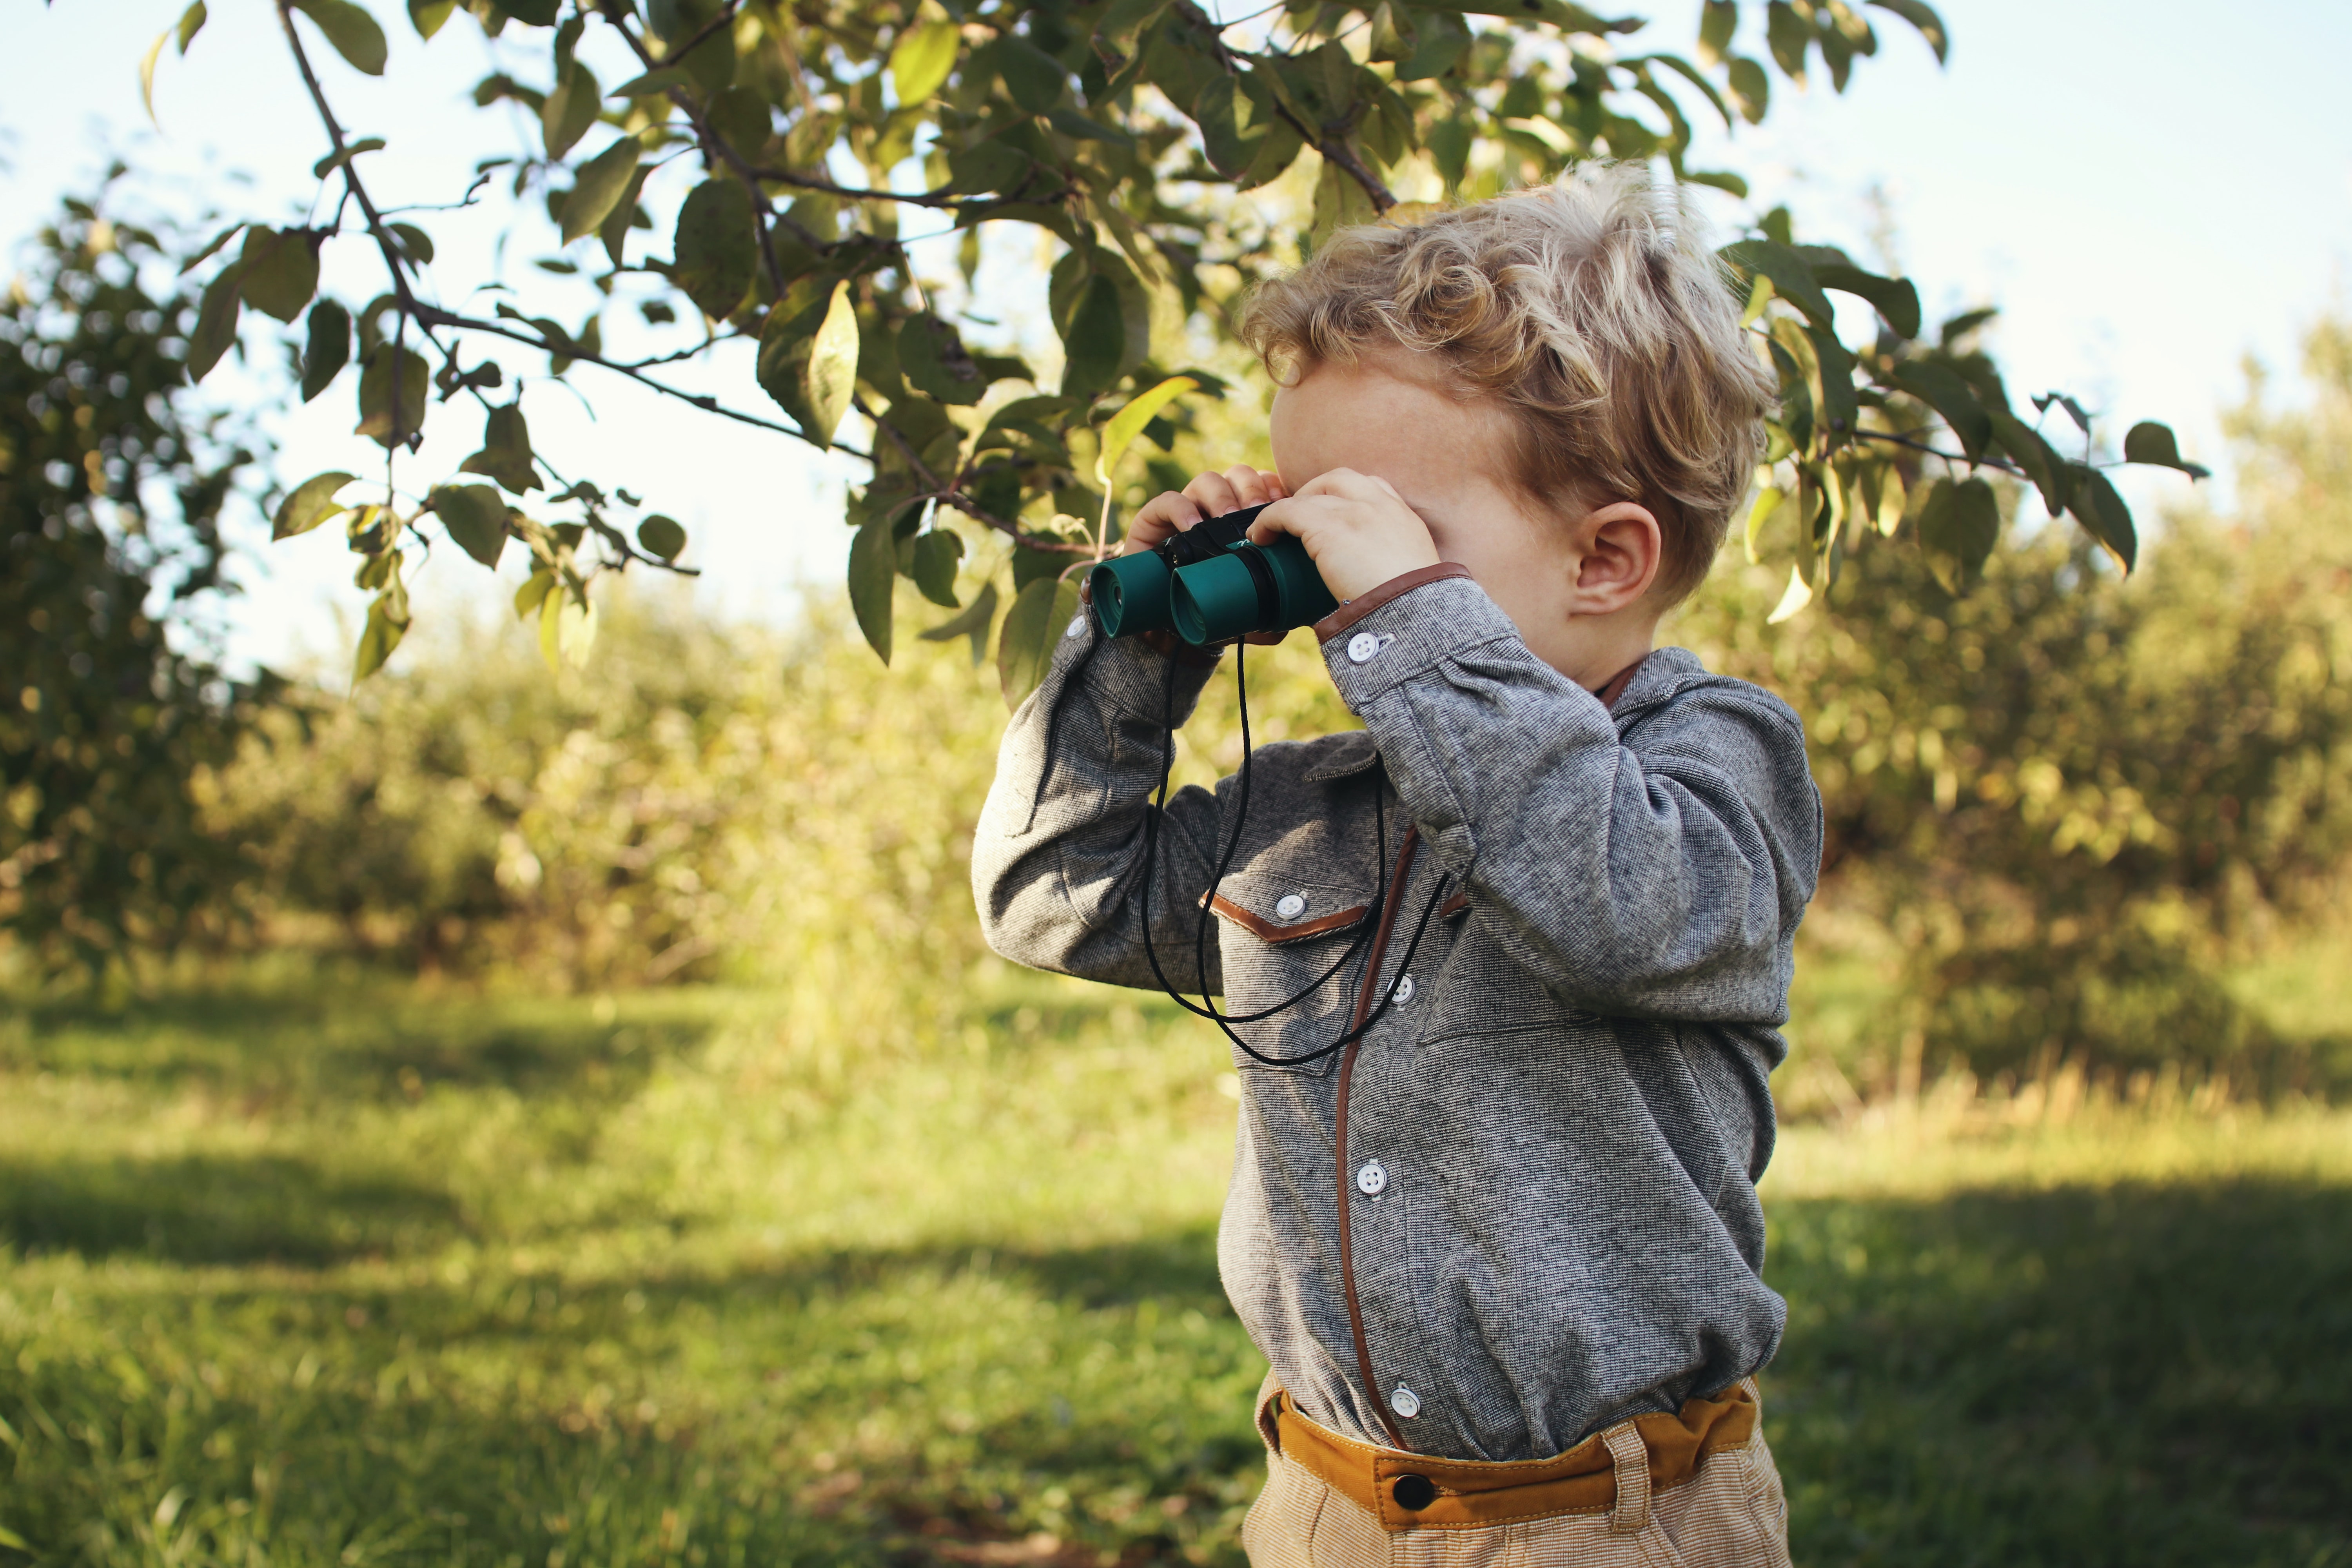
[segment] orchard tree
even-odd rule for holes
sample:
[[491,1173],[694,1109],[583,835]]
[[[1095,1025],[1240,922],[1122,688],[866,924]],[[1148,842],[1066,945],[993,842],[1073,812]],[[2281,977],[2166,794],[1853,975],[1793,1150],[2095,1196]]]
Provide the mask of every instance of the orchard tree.
[[[1595,156],[1664,163],[1680,178],[1746,195],[1737,175],[1688,166],[1694,116],[1759,122],[1776,91],[1823,79],[1838,90],[1884,47],[1880,24],[1944,58],[1946,28],[1923,0],[1708,0],[1695,39],[1659,41],[1645,16],[1602,16],[1565,0],[1277,2],[1225,21],[1197,0],[406,0],[418,41],[462,25],[526,46],[537,69],[481,80],[478,105],[518,104],[538,122],[530,154],[482,162],[518,221],[541,205],[562,237],[548,272],[593,276],[605,307],[628,298],[665,342],[632,358],[607,352],[600,312],[572,323],[511,291],[488,313],[452,307],[484,279],[436,277],[427,215],[387,215],[367,184],[375,136],[355,136],[334,108],[335,69],[383,75],[394,53],[378,17],[354,0],[264,0],[276,5],[318,138],[321,222],[308,227],[238,224],[215,240],[188,359],[200,377],[234,344],[247,307],[289,327],[305,399],[352,384],[362,431],[388,454],[381,479],[330,471],[296,485],[275,516],[278,538],[339,522],[373,593],[355,673],[377,668],[409,626],[408,552],[445,541],[488,566],[519,543],[533,569],[516,603],[550,650],[584,647],[594,577],[633,564],[677,569],[684,531],[591,477],[558,477],[533,450],[516,372],[618,376],[866,465],[850,500],[849,595],[867,639],[889,658],[895,578],[958,615],[923,635],[994,642],[1008,699],[1025,691],[1075,599],[1073,569],[1109,545],[1120,457],[1139,434],[1166,446],[1219,381],[1170,362],[1193,328],[1229,341],[1242,292],[1340,224],[1416,221],[1431,208],[1396,192],[1471,201]],[[1948,592],[1973,578],[2000,537],[2000,474],[2031,485],[2128,572],[2137,535],[2080,404],[2053,393],[2018,408],[1976,336],[1989,311],[1926,326],[1914,286],[1798,237],[1777,209],[1725,249],[1784,396],[1744,535],[1749,555],[1790,564],[1780,618],[1800,609],[1866,541],[1907,535]],[[920,279],[902,223],[956,238],[968,289],[991,228],[1050,238],[1045,304],[1062,351],[1058,379],[991,344]],[[757,342],[753,381],[719,398],[672,385],[665,370],[738,338]],[[439,420],[478,424],[481,447],[453,474],[406,475],[395,464]],[[329,242],[372,249],[383,284],[363,303],[318,294],[319,252]],[[1235,219],[1234,194],[1264,186],[1299,167],[1289,244]],[[2121,459],[2187,468],[2165,426],[2143,423],[2124,437]],[[1868,342],[1840,336],[1832,294],[1865,300],[1876,321]],[[201,0],[147,54],[188,53],[206,18]],[[590,59],[626,61],[627,79],[601,81]]]

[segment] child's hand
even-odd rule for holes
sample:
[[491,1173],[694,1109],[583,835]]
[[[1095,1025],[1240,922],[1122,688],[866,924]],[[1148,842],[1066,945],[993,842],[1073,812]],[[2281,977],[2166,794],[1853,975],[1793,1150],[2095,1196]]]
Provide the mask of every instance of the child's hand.
[[1298,494],[1263,512],[1249,529],[1252,541],[1262,544],[1285,532],[1297,537],[1307,550],[1335,598],[1349,600],[1401,574],[1439,563],[1440,556],[1427,526],[1386,479],[1342,468],[1328,470],[1302,487]]
[[1171,535],[1209,518],[1283,499],[1286,493],[1277,474],[1238,464],[1222,473],[1209,472],[1196,476],[1181,492],[1163,492],[1141,507],[1130,523],[1121,553],[1133,553],[1157,547]]

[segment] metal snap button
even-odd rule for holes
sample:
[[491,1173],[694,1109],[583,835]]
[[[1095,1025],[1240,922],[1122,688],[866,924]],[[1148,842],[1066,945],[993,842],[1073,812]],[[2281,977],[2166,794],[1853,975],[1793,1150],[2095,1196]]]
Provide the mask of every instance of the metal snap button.
[[1397,1477],[1391,1484],[1391,1495],[1400,1507],[1412,1511],[1423,1510],[1435,1500],[1438,1494],[1436,1486],[1429,1478],[1419,1474],[1407,1473]]
[[1282,897],[1275,906],[1275,911],[1278,919],[1286,921],[1295,920],[1306,911],[1307,900],[1303,896],[1295,893]]
[[1370,1161],[1360,1166],[1355,1182],[1361,1193],[1369,1196],[1376,1196],[1385,1190],[1389,1178],[1384,1167],[1379,1161]]
[[1360,632],[1351,637],[1347,646],[1347,654],[1351,661],[1360,664],[1366,662],[1374,657],[1380,650],[1380,641],[1372,633]]
[[1422,1406],[1419,1396],[1406,1385],[1399,1384],[1390,1397],[1390,1405],[1392,1411],[1402,1418],[1410,1419],[1417,1415]]

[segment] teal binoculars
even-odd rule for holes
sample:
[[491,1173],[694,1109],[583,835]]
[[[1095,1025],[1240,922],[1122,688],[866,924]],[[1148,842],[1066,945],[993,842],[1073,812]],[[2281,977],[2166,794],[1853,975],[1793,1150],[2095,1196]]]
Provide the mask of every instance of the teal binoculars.
[[1304,545],[1286,535],[1265,546],[1248,542],[1247,529],[1265,507],[1260,505],[1208,519],[1172,535],[1153,550],[1108,559],[1092,568],[1087,576],[1093,616],[1104,635],[1111,637],[1168,629],[1193,646],[1222,642],[1251,633],[1279,634],[1320,619],[1338,607]]

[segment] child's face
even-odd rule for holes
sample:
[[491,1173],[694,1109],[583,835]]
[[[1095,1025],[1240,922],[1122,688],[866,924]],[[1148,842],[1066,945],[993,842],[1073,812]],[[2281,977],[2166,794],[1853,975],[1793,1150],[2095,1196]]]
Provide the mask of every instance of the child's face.
[[1343,468],[1388,481],[1425,526],[1439,560],[1459,563],[1508,616],[1535,655],[1575,679],[1596,688],[1649,648],[1660,610],[1646,595],[1659,563],[1661,534],[1653,514],[1631,500],[1548,510],[1509,479],[1510,415],[1488,401],[1452,396],[1395,360],[1368,355],[1354,365],[1316,364],[1276,395],[1269,425],[1274,455],[1284,489],[1296,497],[1317,477]]
[[1426,525],[1440,559],[1461,563],[1509,616],[1539,657],[1549,658],[1552,633],[1571,618],[1579,563],[1570,529],[1561,518],[1543,512],[1508,477],[1509,416],[1477,400],[1457,399],[1423,382],[1391,374],[1369,355],[1354,365],[1318,364],[1276,394],[1270,419],[1272,451],[1285,488],[1292,495],[1329,469],[1347,468],[1388,480]]

